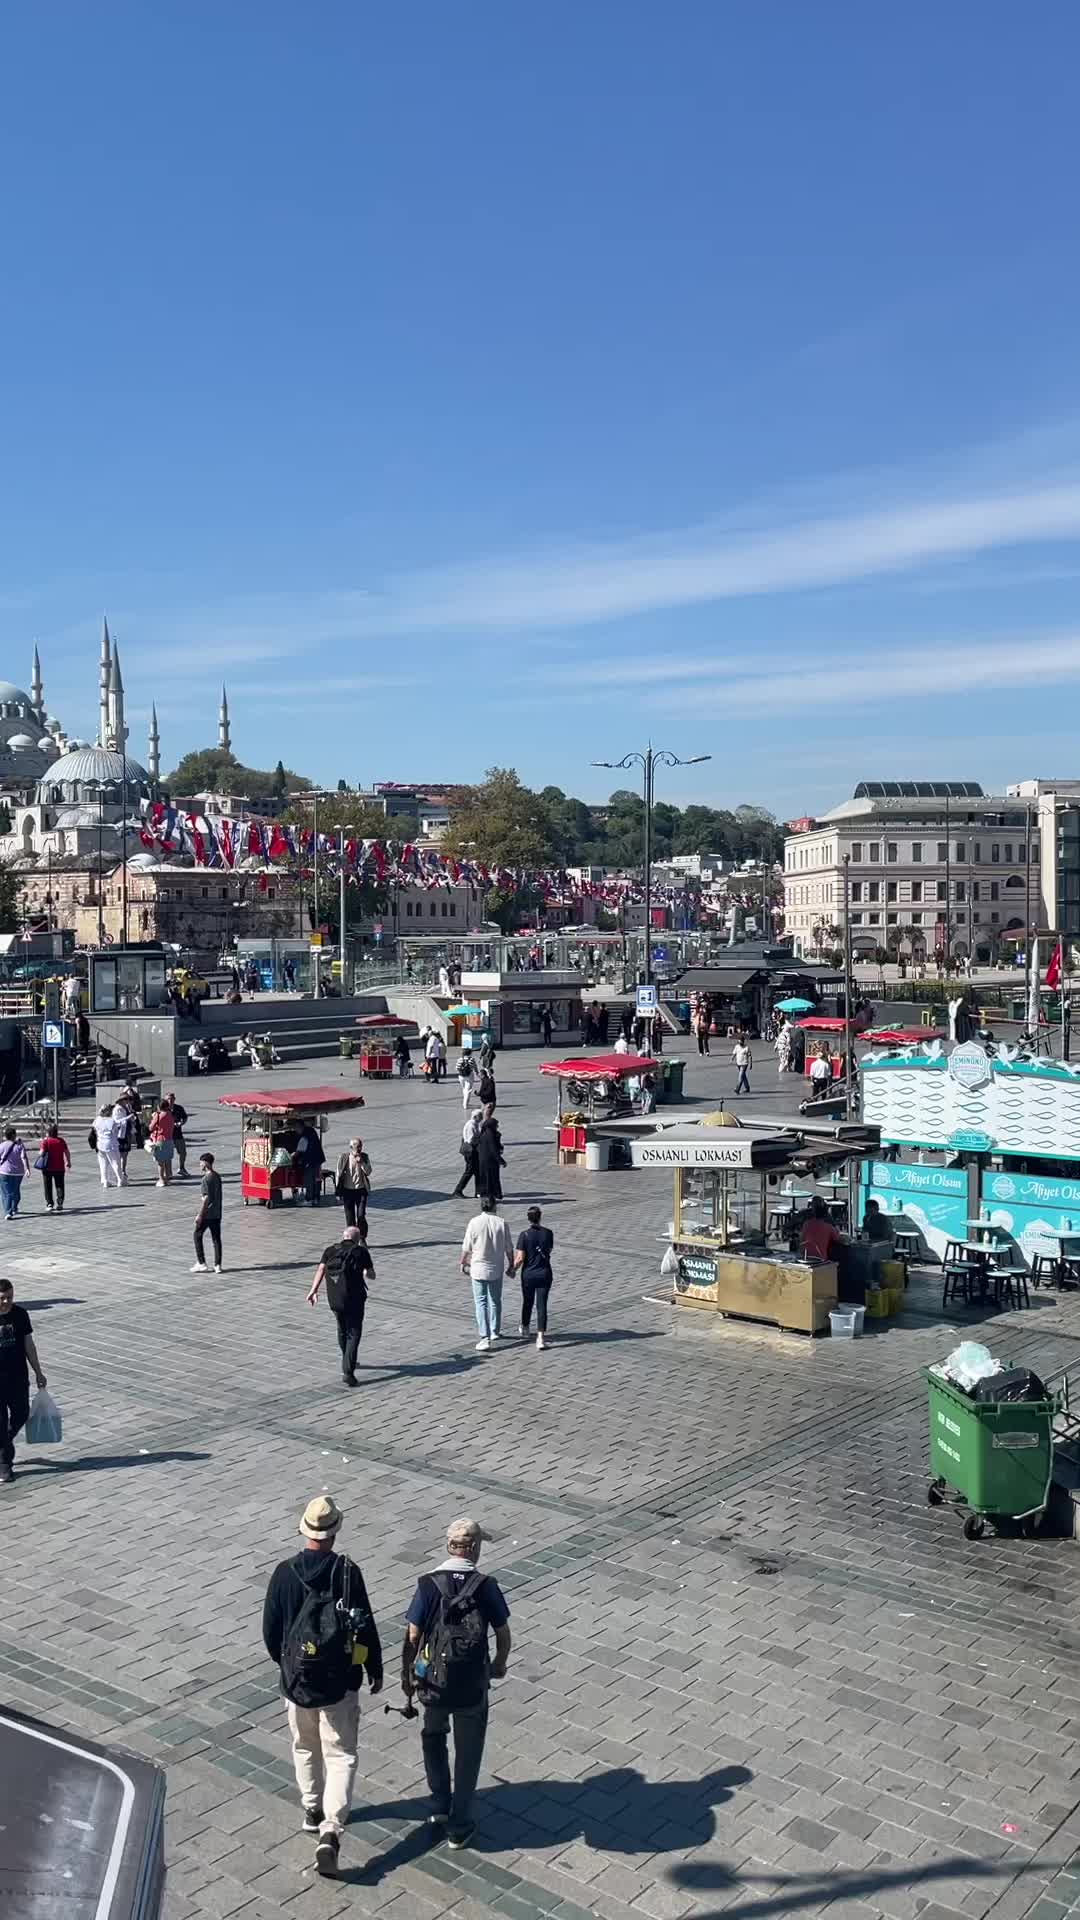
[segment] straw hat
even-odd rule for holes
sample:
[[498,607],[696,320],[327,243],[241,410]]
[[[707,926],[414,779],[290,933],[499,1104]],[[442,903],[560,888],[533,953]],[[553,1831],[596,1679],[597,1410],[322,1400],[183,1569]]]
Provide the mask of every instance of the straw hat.
[[302,1537],[317,1540],[332,1538],[342,1525],[343,1515],[332,1498],[320,1495],[309,1501],[300,1520],[298,1531]]

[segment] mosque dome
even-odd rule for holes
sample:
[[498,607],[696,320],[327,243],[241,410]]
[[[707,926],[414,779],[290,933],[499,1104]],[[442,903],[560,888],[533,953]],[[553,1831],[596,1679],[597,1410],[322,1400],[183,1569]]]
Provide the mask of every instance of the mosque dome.
[[85,786],[95,791],[100,786],[121,786],[125,779],[129,788],[145,787],[148,779],[145,769],[132,758],[110,749],[85,746],[76,747],[73,742],[72,749],[60,756],[47,771],[43,783],[51,792],[57,788],[78,790]]
[[32,737],[25,733],[17,733],[10,736],[6,744],[11,750],[22,751],[34,749],[35,743]]
[[55,742],[53,736],[49,734],[45,734],[37,743],[39,750],[50,753],[54,751],[55,747]]
[[0,680],[0,706],[9,705],[23,706],[29,711],[33,711],[29,694],[6,681]]

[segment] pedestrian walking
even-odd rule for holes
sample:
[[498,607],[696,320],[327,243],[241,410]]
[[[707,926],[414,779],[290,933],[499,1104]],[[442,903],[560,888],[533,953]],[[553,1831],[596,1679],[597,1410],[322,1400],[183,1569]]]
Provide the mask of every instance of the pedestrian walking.
[[470,1219],[466,1227],[461,1250],[461,1271],[471,1279],[478,1334],[476,1351],[488,1351],[501,1334],[503,1278],[513,1275],[515,1251],[509,1225],[495,1213],[495,1199],[485,1194],[481,1198],[481,1211]]
[[294,1150],[294,1161],[304,1180],[304,1200],[310,1207],[321,1205],[322,1189],[322,1169],[326,1160],[320,1134],[316,1126],[309,1121],[304,1122]]
[[403,1034],[399,1033],[395,1039],[393,1051],[399,1077],[404,1078],[410,1075],[412,1071],[411,1055],[409,1045]]
[[335,1547],[343,1517],[334,1499],[322,1494],[308,1502],[299,1524],[302,1552],[279,1563],[271,1577],[264,1602],[262,1637],[268,1653],[280,1670],[281,1690],[286,1700],[295,1775],[303,1810],[303,1831],[318,1835],[314,1861],[320,1876],[337,1878],[341,1838],[349,1814],[358,1755],[359,1692],[365,1673],[373,1696],[384,1684],[381,1643],[361,1570]]
[[735,1090],[736,1095],[749,1094],[751,1090],[749,1076],[753,1063],[752,1051],[744,1037],[740,1036],[733,1046],[731,1058],[737,1069],[738,1075]]
[[462,1197],[469,1180],[473,1179],[475,1193],[479,1193],[479,1174],[476,1145],[477,1137],[484,1120],[484,1110],[475,1110],[467,1116],[462,1130],[459,1151],[465,1163],[458,1185],[452,1190],[452,1197]]
[[188,1121],[188,1112],[178,1100],[174,1091],[166,1097],[166,1103],[173,1117],[174,1124],[173,1141],[177,1162],[178,1172],[181,1177],[188,1177],[186,1140],[184,1131]]
[[[101,1108],[88,1133],[88,1145],[97,1155],[101,1185],[104,1190],[111,1184],[119,1187],[126,1184],[126,1175],[121,1163],[119,1123],[114,1119],[112,1103],[106,1103]],[[114,1177],[110,1183],[109,1174]]]
[[696,1011],[694,1017],[694,1029],[697,1041],[699,1056],[708,1056],[710,1052],[710,1037],[711,1015],[707,1005],[701,1004]]
[[542,1225],[541,1209],[534,1205],[527,1211],[528,1227],[518,1236],[514,1265],[520,1277],[522,1292],[522,1307],[519,1334],[524,1338],[530,1336],[533,1310],[535,1305],[537,1330],[536,1345],[538,1350],[545,1350],[548,1325],[548,1300],[553,1278],[551,1256],[554,1244],[554,1232]]
[[505,1166],[500,1130],[491,1104],[482,1108],[482,1121],[476,1137],[477,1181],[477,1190],[481,1197],[502,1200],[501,1171]]
[[425,1071],[429,1084],[436,1085],[439,1078],[439,1050],[441,1042],[436,1031],[432,1029],[428,1032],[424,1045]]
[[339,1156],[336,1173],[336,1190],[344,1205],[346,1225],[351,1228],[366,1221],[367,1201],[371,1183],[371,1162],[360,1137],[351,1139],[347,1150]]
[[774,1045],[778,1063],[778,1072],[781,1076],[790,1070],[792,1055],[792,1040],[791,1027],[784,1019],[777,1032]]
[[23,1180],[30,1169],[24,1145],[18,1138],[15,1127],[8,1126],[4,1131],[0,1146],[0,1199],[3,1205],[4,1219],[13,1220],[19,1213]]
[[158,1168],[157,1187],[162,1188],[171,1183],[174,1152],[175,1121],[168,1107],[163,1100],[159,1105],[150,1124],[149,1137],[153,1156]]
[[470,1052],[462,1051],[456,1070],[461,1092],[463,1111],[468,1111],[470,1099],[476,1091],[478,1074],[477,1065],[474,1055]]
[[492,1065],[486,1067],[481,1064],[481,1068],[476,1088],[477,1096],[483,1109],[490,1108],[493,1112],[497,1102],[497,1088]]
[[12,1281],[0,1277],[0,1484],[10,1484],[14,1478],[14,1441],[26,1422],[29,1409],[29,1391],[28,1372],[33,1371],[37,1387],[43,1391],[47,1384],[36,1349],[30,1317],[25,1309],[16,1304]]
[[[402,1657],[402,1689],[409,1701],[416,1692],[423,1707],[422,1747],[426,1777],[432,1797],[431,1826],[448,1825],[448,1846],[455,1851],[467,1847],[476,1830],[473,1808],[489,1717],[489,1681],[504,1678],[512,1646],[508,1603],[494,1579],[477,1571],[483,1541],[488,1537],[475,1519],[462,1517],[451,1522],[446,1537],[446,1558],[429,1574],[421,1575],[407,1614],[407,1634]],[[453,1779],[450,1772],[449,1737],[452,1730],[454,1746]],[[489,1654],[489,1632],[495,1635],[495,1660]]]
[[496,1052],[493,1042],[488,1036],[483,1041],[479,1051],[479,1063],[482,1073],[486,1072],[493,1075]]
[[831,1058],[827,1049],[823,1052],[819,1052],[812,1060],[809,1073],[811,1097],[816,1098],[821,1097],[830,1089],[833,1078],[833,1070]]
[[366,1242],[367,1226],[366,1221],[346,1226],[340,1239],[324,1249],[307,1300],[309,1305],[315,1306],[321,1288],[325,1282],[327,1300],[336,1320],[344,1383],[351,1388],[359,1385],[355,1372],[358,1350],[362,1335],[368,1291],[367,1281],[375,1279],[375,1268]]
[[132,1147],[138,1145],[141,1135],[141,1126],[128,1100],[123,1096],[112,1106],[111,1115],[115,1128],[116,1151],[120,1166],[122,1184],[128,1184],[128,1159]]
[[296,975],[295,964],[291,958],[287,958],[283,965],[283,979],[285,990],[289,992],[296,991]]
[[38,1156],[35,1165],[41,1170],[46,1212],[62,1212],[64,1208],[66,1171],[71,1167],[71,1157],[67,1143],[60,1134],[54,1121],[50,1121],[44,1132]]
[[653,1016],[651,1027],[651,1041],[652,1051],[655,1056],[663,1053],[664,1033],[664,1022],[658,1009]]
[[81,1008],[81,988],[78,976],[70,975],[64,983],[64,1018],[69,1021],[76,1021]]
[[205,1259],[205,1235],[209,1231],[214,1257],[214,1272],[219,1274],[223,1271],[222,1258],[222,1180],[215,1167],[215,1158],[211,1152],[201,1154],[199,1164],[202,1177],[200,1206],[194,1222],[194,1245],[196,1260],[190,1270],[194,1273],[208,1271]]

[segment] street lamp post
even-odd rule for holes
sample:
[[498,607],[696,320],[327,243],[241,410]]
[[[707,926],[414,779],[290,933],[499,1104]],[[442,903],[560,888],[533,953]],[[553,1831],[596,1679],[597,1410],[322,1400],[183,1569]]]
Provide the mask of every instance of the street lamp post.
[[669,750],[652,748],[651,742],[645,751],[631,751],[617,762],[595,761],[591,765],[613,769],[626,769],[635,764],[642,766],[644,778],[644,899],[645,918],[644,939],[644,985],[652,983],[651,949],[652,819],[655,765],[661,763],[670,767],[698,764],[711,759],[710,753],[683,758]]
[[340,956],[340,985],[342,996],[345,997],[346,957],[346,889],[345,860],[345,834],[354,830],[351,824],[341,826],[339,830],[339,934]]

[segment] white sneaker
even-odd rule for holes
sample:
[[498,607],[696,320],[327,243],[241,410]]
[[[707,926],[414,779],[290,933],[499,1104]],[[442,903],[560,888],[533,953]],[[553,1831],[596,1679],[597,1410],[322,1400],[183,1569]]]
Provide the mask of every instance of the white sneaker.
[[547,1343],[545,1335],[541,1332],[537,1332],[535,1345],[538,1350],[546,1350]]
[[519,1324],[517,1331],[518,1337],[523,1339],[527,1337],[527,1330],[523,1325]]
[[215,1274],[220,1274],[223,1272],[223,1268],[221,1264],[216,1264],[213,1269]]
[[197,1262],[190,1267],[189,1271],[192,1273],[205,1273],[209,1271],[208,1267],[203,1263]]
[[166,1183],[163,1180],[159,1179],[155,1182],[156,1187],[160,1189],[164,1188]]
[[491,1347],[491,1341],[486,1338],[481,1338],[475,1345],[475,1351],[489,1351]]

